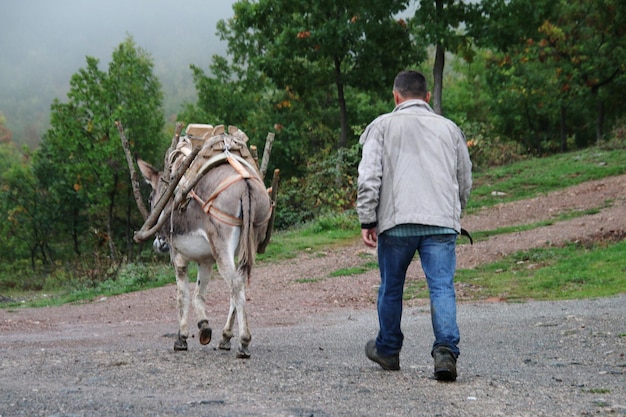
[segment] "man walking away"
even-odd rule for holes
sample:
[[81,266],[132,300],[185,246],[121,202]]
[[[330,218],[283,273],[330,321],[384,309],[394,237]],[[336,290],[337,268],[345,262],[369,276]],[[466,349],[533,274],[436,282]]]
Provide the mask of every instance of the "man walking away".
[[357,206],[363,243],[369,247],[378,247],[378,260],[381,280],[377,302],[379,329],[376,339],[370,340],[365,347],[366,356],[386,370],[400,370],[399,356],[404,337],[400,327],[404,286],[407,269],[417,251],[425,274],[430,294],[431,312],[434,341],[431,353],[434,359],[434,375],[438,380],[455,381],[457,376],[456,363],[460,352],[458,347],[460,336],[456,318],[456,298],[453,280],[456,268],[456,239],[461,230],[459,217],[468,200],[472,183],[471,164],[464,134],[453,122],[435,113],[428,104],[430,97],[425,76],[417,71],[401,71],[394,80],[393,93],[396,106],[392,112],[379,116],[366,129],[359,140],[362,146],[362,159],[359,166]]

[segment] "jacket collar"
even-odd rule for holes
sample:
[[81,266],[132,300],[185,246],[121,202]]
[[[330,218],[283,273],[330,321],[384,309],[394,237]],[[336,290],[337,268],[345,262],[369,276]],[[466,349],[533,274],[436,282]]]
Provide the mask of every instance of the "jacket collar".
[[394,112],[405,109],[411,107],[420,107],[425,109],[431,112],[434,112],[427,102],[421,99],[413,99],[405,101],[394,108],[393,112]]

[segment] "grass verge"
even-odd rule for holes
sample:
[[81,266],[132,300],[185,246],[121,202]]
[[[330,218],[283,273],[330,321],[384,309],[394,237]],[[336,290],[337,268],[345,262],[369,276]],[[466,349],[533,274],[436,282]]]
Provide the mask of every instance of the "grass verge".
[[[456,282],[471,288],[472,298],[483,299],[494,297],[503,298],[511,301],[577,299],[613,296],[626,292],[626,241],[622,234],[619,241],[602,240],[594,242],[575,242],[560,246],[534,249],[513,254],[493,263],[480,266],[474,269],[461,269],[457,271]],[[419,280],[408,284],[406,293],[408,298],[428,298],[428,292],[425,282]]]
[[475,174],[471,197],[467,209],[468,214],[495,204],[532,198],[553,191],[576,185],[585,182],[626,173],[626,164],[625,151],[621,149],[613,150],[604,150],[594,147],[578,151],[550,156],[550,157],[530,159],[506,166],[491,168],[487,171]]

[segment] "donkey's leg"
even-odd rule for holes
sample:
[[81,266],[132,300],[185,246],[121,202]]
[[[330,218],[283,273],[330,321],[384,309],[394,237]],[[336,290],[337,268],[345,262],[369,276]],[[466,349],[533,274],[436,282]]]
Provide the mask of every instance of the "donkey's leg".
[[209,281],[211,277],[214,263],[212,262],[205,262],[198,265],[198,271],[196,287],[194,293],[193,300],[193,304],[198,321],[199,335],[199,340],[201,344],[206,345],[211,341],[212,331],[206,313],[206,298],[205,298]]
[[[223,350],[231,350],[231,345],[230,341],[233,336],[233,332],[232,330],[234,325],[235,315],[235,310],[236,312],[235,306],[231,297],[229,311],[225,326],[222,332],[222,338],[219,344],[219,348]],[[230,288],[230,281],[229,286]]]
[[249,330],[245,308],[245,288],[243,276],[235,270],[234,263],[231,269],[226,272],[223,267],[221,270],[222,275],[229,285],[230,291],[230,307],[228,317],[222,333],[222,339],[219,345],[220,349],[230,350],[230,340],[233,336],[233,328],[236,316],[238,322],[239,340],[239,344],[237,352],[237,357],[242,358],[249,358],[250,354],[248,348],[251,338],[251,334]]
[[235,313],[237,316],[237,321],[239,325],[239,346],[237,350],[237,357],[242,358],[250,358],[250,353],[247,348],[252,338],[248,324],[248,319],[246,313],[246,305],[245,283],[243,275],[238,271],[233,258],[221,258],[216,261],[220,272],[230,289],[230,307],[220,342],[220,349],[230,349],[230,340],[233,336],[233,327],[235,320]]
[[250,353],[248,347],[251,341],[252,337],[249,329],[246,310],[245,281],[244,275],[237,272],[235,277],[234,277],[231,289],[231,302],[234,302],[237,316],[239,335],[239,345],[237,353],[237,358],[250,358]]
[[238,227],[231,227],[230,231],[222,233],[222,236],[230,236],[222,241],[227,244],[222,246],[220,251],[216,251],[215,256],[220,274],[227,283],[230,289],[230,304],[228,317],[222,333],[222,339],[219,346],[223,349],[230,349],[230,340],[233,336],[233,327],[236,313],[239,327],[239,344],[237,356],[241,358],[248,358],[250,355],[248,351],[248,347],[251,337],[245,312],[245,303],[244,278],[235,265],[235,251],[239,242],[239,235],[240,231]]
[[190,300],[189,293],[189,283],[187,271],[188,266],[188,262],[179,255],[174,255],[174,264],[176,277],[177,293],[177,303],[179,323],[179,329],[177,339],[174,345],[174,350],[177,351],[188,350],[187,339],[189,334],[188,323],[189,304]]

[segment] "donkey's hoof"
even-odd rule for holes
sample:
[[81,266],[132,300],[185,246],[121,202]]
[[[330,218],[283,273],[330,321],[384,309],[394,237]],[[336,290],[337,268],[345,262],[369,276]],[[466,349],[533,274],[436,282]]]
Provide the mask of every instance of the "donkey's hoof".
[[218,346],[219,349],[222,350],[230,350],[231,348],[231,344],[230,339],[227,339],[223,338],[220,342]]
[[182,336],[179,331],[177,338],[174,344],[174,350],[177,351],[188,351],[187,336]]
[[177,351],[187,351],[188,349],[188,345],[186,340],[178,339],[177,339],[174,344],[174,350]]
[[236,357],[240,359],[246,359],[250,358],[251,355],[249,350],[247,346],[240,346],[237,351]]
[[212,336],[212,331],[211,327],[209,327],[208,321],[204,320],[203,320],[198,323],[199,331],[199,340],[202,345],[206,345],[210,343]]

